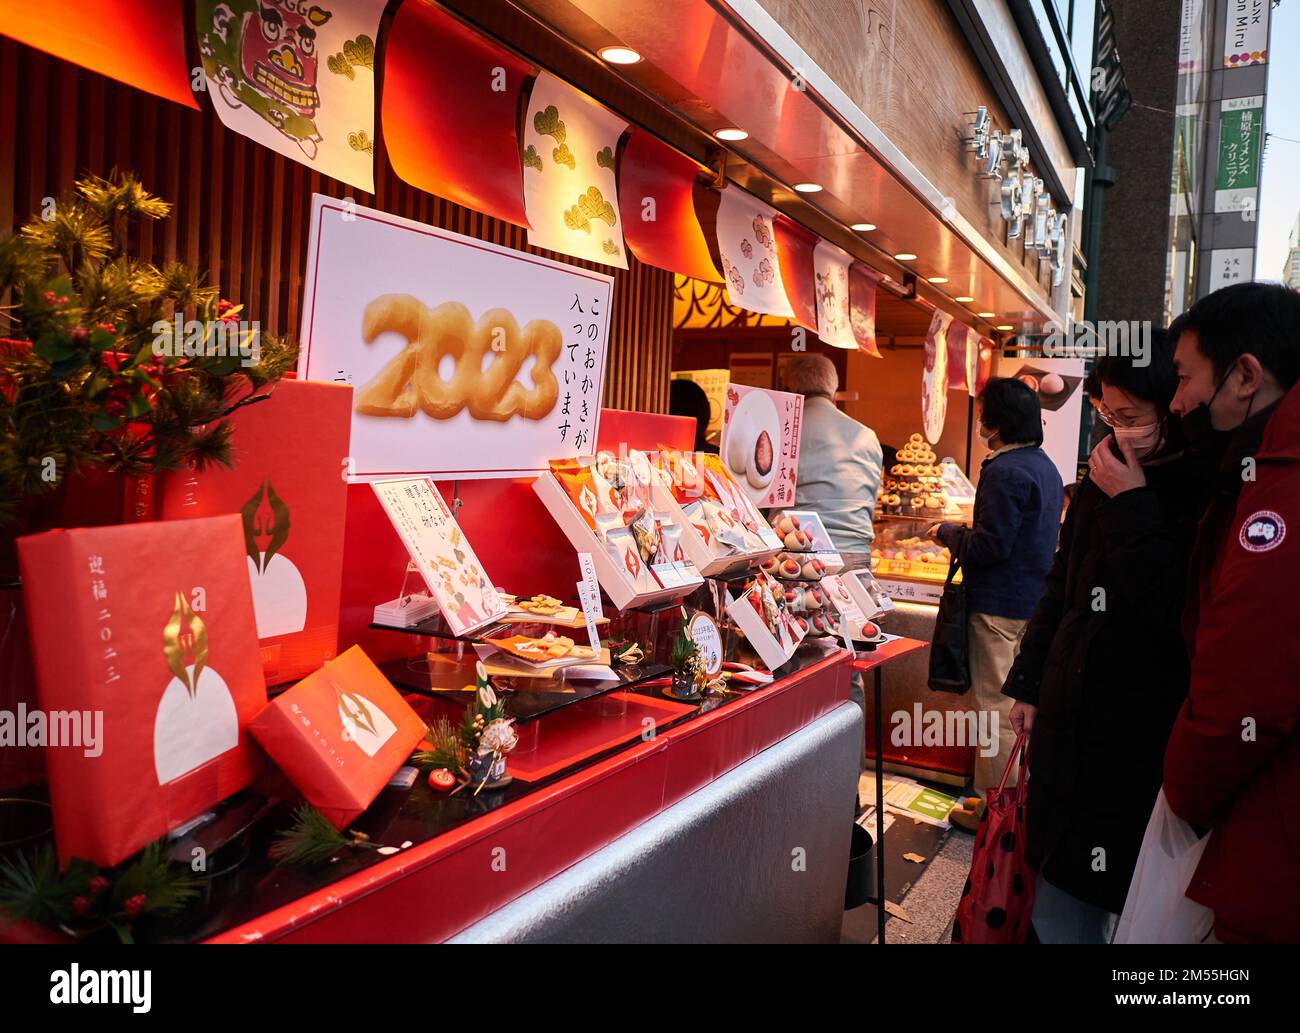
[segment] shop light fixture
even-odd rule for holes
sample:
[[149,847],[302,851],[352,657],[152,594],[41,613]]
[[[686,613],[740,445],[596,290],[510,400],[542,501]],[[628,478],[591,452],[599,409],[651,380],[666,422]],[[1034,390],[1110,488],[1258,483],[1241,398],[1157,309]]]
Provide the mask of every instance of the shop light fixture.
[[1014,330],[1014,326],[1010,324],[1003,324],[995,327],[996,330],[1001,331],[1008,332]]
[[901,262],[913,261],[917,258],[916,254],[905,252],[894,254],[894,259]]
[[970,296],[957,296],[954,300],[959,303],[966,304],[973,302],[974,298]]
[[990,319],[995,317],[996,313],[992,312],[979,312],[975,314],[980,318]]
[[715,131],[713,135],[719,140],[727,142],[736,142],[746,140],[749,135],[747,131],[737,127],[727,127]]
[[600,57],[608,63],[619,65],[630,65],[640,62],[642,58],[639,52],[627,47],[619,46],[607,46],[598,52]]
[[947,277],[940,276],[928,277],[928,282],[932,284],[945,284],[949,282]]
[[876,228],[875,224],[863,222],[859,223],[855,223],[850,226],[850,229],[857,232],[870,232],[875,230]]
[[821,185],[816,183],[806,182],[802,183],[794,184],[793,190],[800,193],[814,193],[819,192],[823,189]]

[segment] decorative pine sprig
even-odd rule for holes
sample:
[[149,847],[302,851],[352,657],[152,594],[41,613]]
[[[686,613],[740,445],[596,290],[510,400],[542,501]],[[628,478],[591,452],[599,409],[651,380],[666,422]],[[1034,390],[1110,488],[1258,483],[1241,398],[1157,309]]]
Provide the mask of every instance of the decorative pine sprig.
[[280,833],[270,848],[270,856],[280,865],[312,866],[323,863],[343,850],[354,848],[373,849],[374,846],[364,834],[351,830],[345,834],[337,830],[321,812],[307,804],[302,804],[295,810],[291,827]]

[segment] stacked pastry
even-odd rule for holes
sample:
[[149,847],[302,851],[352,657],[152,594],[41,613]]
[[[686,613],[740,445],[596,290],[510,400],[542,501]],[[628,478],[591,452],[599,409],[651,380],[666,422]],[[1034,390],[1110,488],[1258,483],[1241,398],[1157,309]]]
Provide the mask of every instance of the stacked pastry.
[[779,580],[784,588],[784,604],[802,629],[809,635],[833,635],[838,633],[838,615],[820,583],[825,571],[824,564],[812,554],[813,537],[800,527],[799,518],[784,513],[773,521],[773,529],[783,542],[784,550],[764,562],[762,569]]
[[943,494],[942,470],[932,449],[928,446],[920,433],[912,433],[906,445],[897,453],[897,462],[891,466],[882,484],[879,497],[881,509],[885,513],[938,520],[944,515],[946,504]]

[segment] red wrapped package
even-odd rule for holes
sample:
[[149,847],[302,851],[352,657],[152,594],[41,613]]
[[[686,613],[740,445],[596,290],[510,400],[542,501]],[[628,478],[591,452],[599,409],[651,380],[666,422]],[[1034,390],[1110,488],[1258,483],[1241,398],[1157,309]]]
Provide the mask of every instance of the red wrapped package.
[[344,385],[288,380],[278,383],[267,399],[239,408],[230,417],[234,469],[211,468],[168,475],[161,484],[161,518],[170,519],[238,512],[243,522],[243,538],[267,685],[275,685],[304,677],[336,654],[346,503],[345,461],[349,448],[352,388]]
[[169,523],[144,523],[49,532],[19,539],[18,547],[39,698],[47,731],[46,758],[60,863],[77,856],[104,866],[116,864],[156,838],[248,784],[261,767],[260,756],[246,734],[247,721],[266,703],[239,519],[234,515]]
[[273,700],[253,719],[249,730],[304,797],[340,830],[368,807],[425,734],[425,725],[359,646],[354,646]]

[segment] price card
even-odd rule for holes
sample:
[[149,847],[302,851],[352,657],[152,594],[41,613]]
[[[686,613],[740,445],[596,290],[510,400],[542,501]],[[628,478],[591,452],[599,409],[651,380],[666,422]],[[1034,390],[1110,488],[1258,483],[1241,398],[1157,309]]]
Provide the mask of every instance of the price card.
[[711,677],[716,677],[721,670],[723,662],[723,650],[720,629],[712,617],[702,612],[696,612],[689,620],[688,627],[692,640],[698,648],[704,663],[706,673]]
[[586,622],[591,647],[599,654],[601,647],[597,626],[597,621],[603,614],[600,601],[600,591],[591,554],[586,552],[580,552],[578,557],[583,580],[576,586]]

